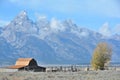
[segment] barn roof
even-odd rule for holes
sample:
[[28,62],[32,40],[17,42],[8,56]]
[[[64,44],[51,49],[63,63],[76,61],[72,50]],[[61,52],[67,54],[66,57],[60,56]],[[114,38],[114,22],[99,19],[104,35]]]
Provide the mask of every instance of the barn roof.
[[13,65],[15,66],[11,66],[8,68],[14,69],[18,69],[26,66],[22,65]]
[[20,58],[15,62],[17,63],[13,66],[11,66],[8,68],[16,69],[24,67],[29,65],[30,61],[34,59],[32,58]]
[[17,60],[15,65],[22,65],[26,66],[29,65],[30,61],[34,58],[20,58]]

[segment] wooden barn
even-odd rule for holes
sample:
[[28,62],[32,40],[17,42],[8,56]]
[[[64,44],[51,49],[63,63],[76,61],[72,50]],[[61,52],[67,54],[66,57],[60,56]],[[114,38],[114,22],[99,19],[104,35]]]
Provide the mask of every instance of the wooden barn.
[[12,66],[8,67],[11,69],[18,69],[20,71],[24,71],[22,70],[29,71],[40,72],[38,71],[45,72],[46,70],[46,68],[44,67],[38,66],[38,65],[35,59],[31,58],[19,58],[16,62],[16,64]]

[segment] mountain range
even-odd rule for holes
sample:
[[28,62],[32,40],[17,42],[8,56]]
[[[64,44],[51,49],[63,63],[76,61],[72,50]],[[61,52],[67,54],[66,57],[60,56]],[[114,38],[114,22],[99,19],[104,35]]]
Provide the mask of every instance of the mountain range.
[[60,21],[53,18],[50,20],[48,20],[44,17],[39,18],[36,22],[34,22],[30,19],[25,11],[22,11],[7,25],[3,27],[0,28],[0,61],[1,65],[10,65],[15,63],[16,59],[20,58],[21,57],[31,57],[36,59],[39,64],[75,64],[90,63],[90,62],[92,55],[93,52],[95,48],[98,43],[103,41],[108,43],[112,46],[113,52],[112,58],[112,62],[119,62],[120,60],[120,53],[119,55],[120,49],[120,35],[115,35],[108,37],[107,37],[103,35],[98,32],[93,31],[86,28],[80,27],[71,21],[73,20],[68,20]]

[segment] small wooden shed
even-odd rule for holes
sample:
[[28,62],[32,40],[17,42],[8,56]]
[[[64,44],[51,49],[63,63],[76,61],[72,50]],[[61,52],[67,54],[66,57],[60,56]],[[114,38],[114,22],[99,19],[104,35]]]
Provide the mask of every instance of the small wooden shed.
[[41,71],[43,72],[47,69],[44,67],[38,66],[38,65],[35,59],[31,58],[19,58],[16,62],[16,64],[12,66],[8,67],[11,69],[18,69],[20,71],[24,70],[27,71],[34,71],[36,72]]

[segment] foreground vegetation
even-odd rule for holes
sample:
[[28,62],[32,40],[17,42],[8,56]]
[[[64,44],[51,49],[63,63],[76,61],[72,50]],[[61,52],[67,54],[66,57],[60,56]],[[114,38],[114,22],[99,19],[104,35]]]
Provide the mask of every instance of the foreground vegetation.
[[72,72],[23,72],[25,71],[21,72],[16,71],[18,72],[1,72],[0,75],[0,80],[120,80],[120,71],[110,70],[106,70],[104,71],[88,71]]
[[102,42],[98,44],[95,49],[93,54],[91,64],[94,70],[98,70],[98,69],[102,70],[106,69],[104,68],[107,67],[111,59],[112,55],[112,49],[110,45],[104,42]]

